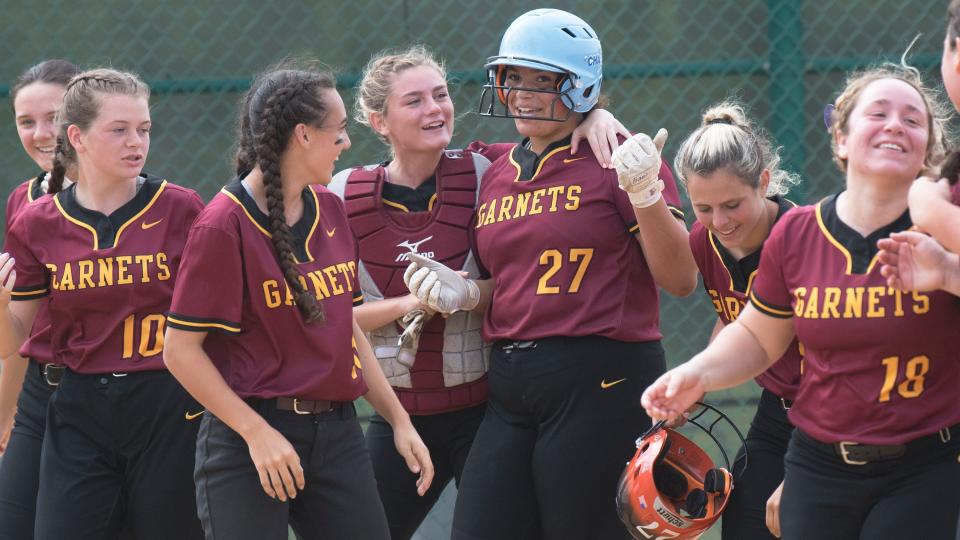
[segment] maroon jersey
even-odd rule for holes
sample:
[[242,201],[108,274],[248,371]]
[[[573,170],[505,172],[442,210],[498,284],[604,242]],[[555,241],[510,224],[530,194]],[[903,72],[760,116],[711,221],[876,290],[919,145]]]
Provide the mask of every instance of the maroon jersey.
[[[53,355],[50,344],[50,316],[47,304],[47,300],[43,300],[38,308],[30,334],[19,351],[22,356],[33,360],[39,363],[51,363]],[[6,231],[8,235],[16,216],[24,207],[43,196],[42,182],[46,173],[41,174],[17,186],[8,198],[6,209]]]
[[822,442],[852,441],[867,444],[900,444],[960,422],[960,409],[957,405],[960,371],[956,346],[956,326],[960,316],[960,302],[947,292],[901,292],[888,287],[877,262],[877,240],[911,227],[909,213],[864,238],[837,218],[835,195],[815,205],[792,210],[776,224],[764,246],[758,275],[751,290],[750,300],[760,311],[775,317],[792,318],[796,334],[805,349],[804,372],[795,404],[789,414],[792,423]]
[[351,401],[367,391],[352,336],[352,305],[361,298],[357,284],[357,247],[345,215],[342,202],[326,188],[315,186],[302,191],[303,216],[291,229],[296,264],[306,289],[317,296],[326,320],[305,325],[284,278],[271,241],[269,221],[238,179],[221,190],[200,214],[190,232],[179,279],[167,323],[178,330],[210,332],[204,341],[204,348],[231,388],[241,397],[271,398],[284,396],[305,399]]
[[950,190],[951,202],[955,205],[960,206],[960,182],[956,182],[950,186]]
[[[485,315],[483,334],[488,341],[501,339],[530,340],[553,336],[598,335],[624,341],[647,341],[660,339],[658,291],[635,236],[638,227],[628,195],[620,189],[615,171],[601,168],[590,149],[585,144],[574,157],[569,154],[569,139],[548,146],[541,158],[518,145],[491,165],[482,179],[474,229],[478,258],[495,281],[492,303]],[[673,177],[664,163],[659,176],[665,181],[664,198],[674,212],[678,212],[679,197]]]
[[169,307],[182,251],[190,224],[203,206],[196,193],[155,177],[146,177],[134,198],[109,216],[82,207],[77,203],[75,186],[71,186],[54,197],[44,197],[22,209],[7,237],[7,248],[16,260],[17,281],[13,294],[13,300],[29,300],[49,296],[51,360],[80,373],[130,372],[165,369],[162,359],[165,314]]
[[[691,248],[698,267],[703,278],[704,287],[720,319],[725,325],[734,321],[741,311],[746,301],[759,264],[762,248],[738,260],[727,250],[715,236],[697,221],[692,228],[689,239]],[[783,356],[766,371],[755,378],[759,385],[780,397],[789,400],[794,400],[800,377],[802,357],[799,344],[795,339]],[[776,221],[788,210],[796,205],[789,201],[780,197],[773,198],[779,205]]]
[[[469,246],[470,225],[474,211],[479,176],[490,163],[487,159],[468,151],[448,150],[443,154],[434,175],[437,192],[431,196],[426,191],[412,195],[429,200],[429,204],[408,204],[403,207],[424,207],[428,211],[410,212],[400,209],[398,203],[384,198],[386,168],[378,165],[356,168],[336,176],[330,189],[344,197],[351,228],[359,243],[360,255],[360,282],[366,302],[410,294],[401,277],[409,264],[407,255],[412,250],[441,262],[449,267],[468,272],[474,279],[480,276]],[[455,410],[483,403],[487,394],[486,374],[488,357],[480,335],[481,316],[470,312],[459,312],[446,318],[434,316],[423,326],[418,345],[411,358],[398,345],[398,337],[402,329],[396,322],[370,332],[371,344],[384,372],[405,408],[413,414],[431,414]]]

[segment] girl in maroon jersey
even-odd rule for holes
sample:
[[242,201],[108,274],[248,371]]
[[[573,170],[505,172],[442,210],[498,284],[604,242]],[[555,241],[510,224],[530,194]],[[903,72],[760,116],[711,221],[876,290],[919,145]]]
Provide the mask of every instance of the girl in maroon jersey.
[[[0,349],[5,356],[21,346],[45,296],[49,296],[51,359],[67,368],[49,403],[40,468],[35,538],[118,538],[122,528],[137,538],[201,538],[203,532],[197,519],[190,473],[196,429],[183,421],[183,412],[197,406],[162,366],[162,330],[188,225],[203,207],[197,193],[141,173],[150,145],[149,89],[136,75],[102,69],[80,73],[69,81],[57,119],[57,141],[49,181],[50,197],[43,197],[22,209],[7,235],[7,254],[0,255],[0,280],[4,285],[0,301]],[[64,188],[66,168],[76,171],[77,183]]]
[[787,454],[779,524],[784,539],[905,538],[954,539],[960,491],[930,489],[935,485],[953,486],[960,480],[957,393],[960,365],[956,360],[955,329],[960,305],[947,293],[903,293],[888,287],[877,262],[877,239],[911,227],[906,195],[915,177],[933,168],[943,154],[945,113],[912,67],[889,65],[852,75],[835,103],[830,126],[835,160],[846,177],[846,190],[811,207],[794,208],[777,223],[764,245],[758,275],[751,289],[749,306],[703,352],[663,376],[643,393],[642,403],[653,418],[674,418],[706,391],[731,387],[761,373],[780,356],[795,336],[804,344],[804,373],[789,418],[795,426]]
[[[778,151],[764,133],[750,121],[739,104],[727,102],[711,107],[703,116],[702,125],[682,143],[674,162],[679,181],[686,186],[697,221],[691,230],[690,243],[707,291],[719,315],[710,340],[725,326],[735,320],[745,302],[759,263],[762,247],[776,221],[794,205],[782,197],[800,178],[779,168],[780,160]],[[735,480],[736,488],[723,515],[723,538],[733,540],[766,539],[778,533],[779,522],[769,519],[778,516],[774,508],[766,512],[767,502],[783,479],[783,459],[793,427],[787,418],[787,410],[795,396],[799,382],[801,357],[798,344],[794,342],[781,359],[756,379],[763,389],[746,441],[749,464]],[[769,506],[779,505],[779,497],[775,497]]]
[[[407,265],[406,255],[411,249],[478,275],[474,256],[470,253],[468,233],[478,182],[490,161],[513,145],[472,142],[465,151],[447,150],[452,138],[455,113],[443,66],[421,45],[407,50],[377,55],[368,62],[358,88],[355,119],[371,128],[390,148],[390,159],[383,164],[353,168],[335,176],[330,189],[346,198],[347,210],[360,243],[361,273],[365,303],[355,309],[359,326],[370,334],[375,354],[428,447],[437,471],[431,489],[421,498],[412,490],[411,475],[395,448],[389,423],[375,414],[366,434],[380,493],[394,540],[410,539],[451,478],[458,483],[469,449],[483,416],[487,391],[486,375],[489,350],[480,337],[480,315],[465,311],[446,317],[431,317],[432,312],[410,294],[400,278]],[[571,156],[581,137],[596,145],[597,160],[607,164],[618,134],[627,132],[606,110],[596,110],[574,132]],[[412,337],[400,347],[397,339],[405,330]]]
[[[53,356],[49,346],[48,317],[45,307],[41,307],[28,342],[27,359],[15,354],[3,360],[3,367],[0,371],[0,452],[6,456],[0,464],[0,539],[33,538],[41,443],[45,427],[47,403],[55,387],[60,368],[51,362]],[[66,85],[81,69],[66,60],[47,60],[29,68],[12,84],[11,99],[18,135],[25,151],[41,170],[40,174],[21,184],[9,195],[6,208],[6,231],[10,230],[17,213],[26,205],[46,193],[47,177],[51,168],[56,138],[55,113],[62,103]]]
[[490,394],[487,410],[465,467],[454,515],[453,539],[545,538],[629,538],[610,499],[636,437],[651,425],[636,401],[637,393],[666,369],[658,325],[657,285],[674,294],[688,295],[696,285],[696,269],[683,224],[669,208],[680,203],[672,176],[658,155],[666,134],[652,141],[644,134],[628,140],[611,157],[619,171],[606,170],[588,151],[569,154],[572,133],[598,101],[602,74],[601,43],[587,23],[565,11],[545,9],[529,12],[516,19],[504,34],[499,53],[487,63],[490,79],[482,97],[484,114],[512,117],[523,140],[489,167],[480,186],[474,227],[476,253],[489,279],[465,279],[436,261],[415,254],[404,278],[421,301],[440,312],[485,309],[483,336],[493,343],[489,372]]
[[329,183],[337,157],[351,145],[346,130],[347,116],[331,75],[310,70],[280,69],[261,76],[249,91],[241,110],[238,177],[210,202],[192,228],[168,322],[165,360],[179,380],[209,411],[202,420],[197,446],[196,477],[198,509],[208,538],[239,539],[286,538],[288,522],[301,538],[386,539],[390,536],[353,402],[362,394],[391,426],[397,451],[415,476],[408,485],[422,495],[430,486],[433,470],[428,452],[382,372],[352,314],[353,302],[362,298],[357,280],[357,245],[349,229],[342,202],[322,185]]

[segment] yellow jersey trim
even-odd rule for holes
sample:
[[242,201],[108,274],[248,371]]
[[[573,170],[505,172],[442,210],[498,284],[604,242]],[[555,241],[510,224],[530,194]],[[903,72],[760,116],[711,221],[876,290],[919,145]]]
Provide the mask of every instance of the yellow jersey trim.
[[[821,231],[831,244],[832,244],[845,256],[846,262],[845,275],[852,275],[852,257],[850,253],[829,231],[825,225],[822,217],[821,210],[822,201],[816,205],[816,216],[818,225]],[[866,269],[865,274],[869,274],[877,263],[879,255],[879,250],[872,258]]]
[[382,198],[383,204],[396,208],[404,212],[409,213],[409,209],[405,205],[391,201]]
[[751,291],[749,294],[750,301],[754,303],[760,310],[768,314],[784,318],[793,316],[793,312],[775,308],[765,304]]
[[260,225],[247,210],[241,202],[231,193],[224,188],[220,192],[224,194],[237,204],[243,211],[250,221],[252,223],[265,235],[269,238],[273,238],[272,237],[271,233],[266,230],[262,227]]
[[[571,145],[564,145],[553,150],[541,158],[535,171],[529,181],[533,181],[538,176],[546,162],[554,155],[561,151],[570,149]],[[514,182],[519,181],[522,170],[521,166],[514,160],[513,153],[519,146],[518,144],[509,154],[509,159],[511,163],[516,169],[516,175]]]
[[69,221],[89,231],[93,237],[93,250],[96,251],[99,249],[99,241],[96,229],[85,223],[70,216],[65,210],[61,204],[58,196],[54,195],[53,200],[60,213]]
[[119,245],[121,235],[129,225],[138,219],[151,208],[165,189],[167,185],[167,180],[163,180],[160,185],[157,191],[148,203],[137,213],[123,224],[117,231],[114,238],[113,246]]
[[15,291],[17,290],[10,291],[10,296],[15,297],[42,296],[50,291],[47,287],[26,291]]
[[432,211],[435,203],[436,203],[437,199],[437,195],[438,194],[434,193],[428,202],[428,211]]
[[178,325],[196,328],[215,328],[224,330],[233,333],[240,333],[241,329],[238,327],[234,327],[219,323],[203,323],[187,321],[168,315],[167,318],[168,323],[171,322]]
[[[714,236],[711,231],[707,230],[707,235],[712,248],[716,256],[724,270],[728,275],[729,281],[728,290],[735,290],[733,282],[732,277],[729,270],[726,266],[720,253],[716,245],[716,241]],[[748,292],[749,290],[749,284],[748,286]]]
[[36,181],[35,177],[28,180],[27,191],[27,198],[28,202],[34,202],[34,199],[32,191]]
[[[304,249],[307,256],[307,262],[313,262],[314,258],[311,253],[309,247],[309,242],[317,228],[320,220],[320,210],[319,201],[316,193],[312,188],[308,188],[312,196],[315,207],[315,218],[304,242]],[[295,260],[296,256],[294,256]]]

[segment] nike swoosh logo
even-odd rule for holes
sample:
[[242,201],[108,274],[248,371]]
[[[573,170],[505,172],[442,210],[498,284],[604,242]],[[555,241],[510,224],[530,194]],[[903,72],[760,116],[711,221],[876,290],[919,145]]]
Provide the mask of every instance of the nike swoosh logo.
[[142,222],[141,223],[141,228],[144,230],[150,229],[158,224],[164,220],[162,218],[152,223]]
[[328,237],[333,237],[335,233],[336,229],[336,227],[332,228],[334,229],[329,230],[325,230],[326,233]]
[[577,158],[569,158],[563,159],[563,163],[565,164],[569,164],[569,163],[581,160],[586,159],[586,157],[581,157]]
[[607,383],[605,379],[601,381],[600,386],[603,389],[607,389],[620,383],[626,380],[626,378],[621,378],[621,379]]
[[188,421],[195,419],[200,416],[204,414],[205,410],[202,410],[196,413],[190,413],[189,411],[185,412],[185,419]]

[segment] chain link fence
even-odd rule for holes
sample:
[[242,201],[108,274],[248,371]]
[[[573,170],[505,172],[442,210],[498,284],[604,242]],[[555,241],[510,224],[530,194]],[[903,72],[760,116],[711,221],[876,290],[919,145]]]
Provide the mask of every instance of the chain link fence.
[[[516,140],[511,121],[481,118],[475,113],[486,57],[496,54],[502,32],[517,15],[540,5],[494,0],[472,3],[438,0],[275,1],[263,2],[225,0],[186,1],[49,0],[28,3],[5,2],[0,61],[0,97],[9,97],[9,85],[23,69],[45,58],[62,57],[84,66],[111,66],[140,73],[152,85],[153,143],[146,170],[194,188],[208,199],[231,178],[236,102],[254,74],[287,57],[314,57],[337,71],[345,100],[349,105],[361,67],[375,51],[422,42],[438,53],[451,73],[458,116],[454,147],[476,140]],[[804,181],[790,196],[798,202],[811,202],[841,187],[843,179],[831,162],[829,142],[822,119],[822,108],[838,94],[847,71],[883,60],[897,60],[916,33],[923,33],[911,53],[910,62],[929,75],[935,87],[947,0],[734,0],[705,2],[701,0],[556,0],[551,5],[580,15],[598,31],[604,47],[604,92],[611,100],[611,109],[631,130],[651,133],[664,126],[672,132],[663,155],[670,160],[684,136],[698,125],[702,109],[729,96],[742,100],[782,147],[787,168],[801,173]],[[670,364],[685,360],[705,344],[715,316],[702,291],[686,299],[664,298],[661,317]],[[37,171],[20,147],[9,106],[0,109],[0,155],[5,156],[1,185],[5,193]],[[362,125],[351,128],[352,149],[339,160],[345,166],[385,159],[387,149]],[[747,428],[757,391],[749,386],[714,397]],[[418,538],[444,538],[451,507],[447,504],[424,525]]]

